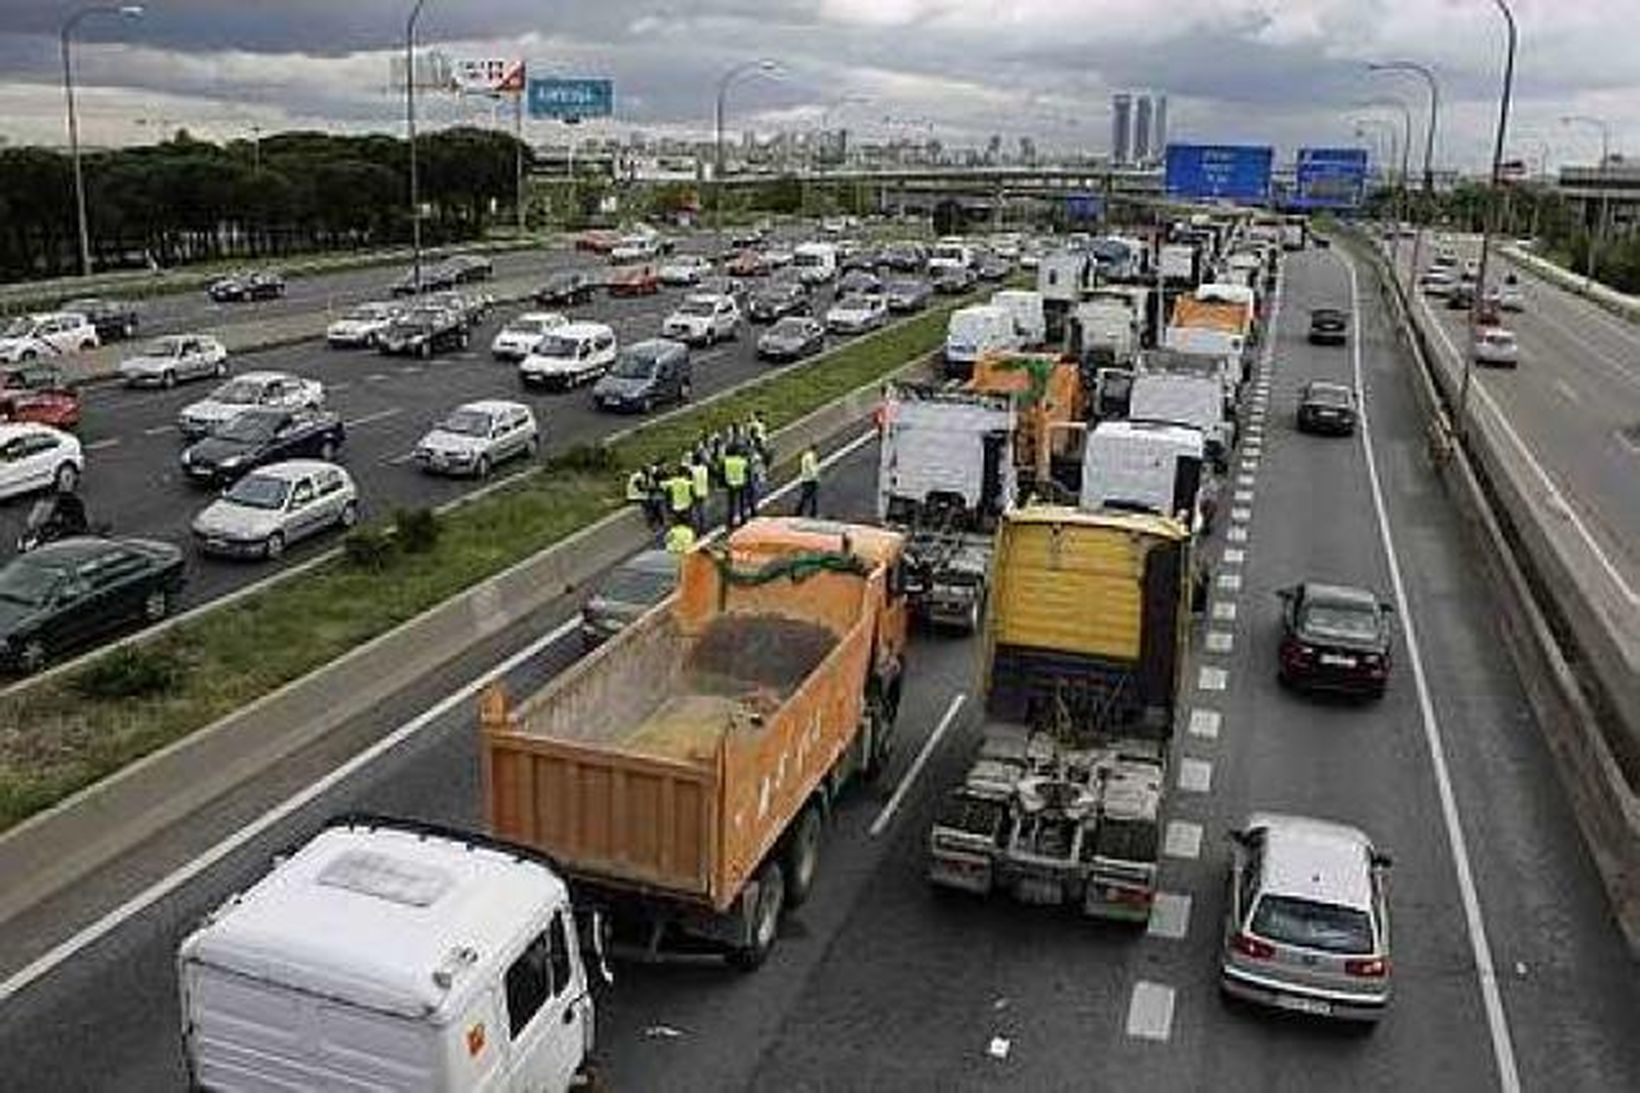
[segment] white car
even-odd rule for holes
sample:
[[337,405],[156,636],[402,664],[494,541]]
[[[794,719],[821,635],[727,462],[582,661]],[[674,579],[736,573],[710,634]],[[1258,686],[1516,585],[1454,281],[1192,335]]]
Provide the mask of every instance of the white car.
[[1525,301],[1523,292],[1518,283],[1506,282],[1488,293],[1488,298],[1494,300],[1500,310],[1512,312],[1523,312],[1525,308]]
[[195,518],[191,528],[200,549],[209,555],[277,559],[291,543],[331,528],[349,528],[358,520],[357,486],[342,467],[320,460],[302,459],[271,464],[246,474]]
[[617,338],[612,328],[605,324],[586,322],[570,322],[545,335],[519,365],[520,380],[526,385],[561,390],[595,380],[613,367],[618,351]]
[[249,409],[260,407],[284,409],[317,409],[323,405],[324,393],[321,383],[283,372],[258,371],[245,373],[220,386],[208,398],[186,406],[179,415],[178,428],[188,439],[197,439]]
[[1517,341],[1513,333],[1497,327],[1479,329],[1474,342],[1474,359],[1477,364],[1481,364],[1512,368],[1517,367],[1519,354]]
[[662,324],[661,336],[694,345],[708,345],[737,336],[741,318],[738,305],[733,297],[728,295],[695,294],[688,297]]
[[527,357],[544,335],[568,323],[567,317],[555,312],[524,312],[505,324],[492,340],[491,352],[494,359],[508,361],[520,361]]
[[327,344],[333,348],[375,348],[382,334],[403,309],[395,304],[379,302],[366,302],[352,307],[326,329]]
[[50,312],[17,317],[0,332],[0,362],[13,363],[95,349],[100,343],[96,329],[85,315],[71,312]]
[[169,388],[182,381],[206,377],[225,377],[228,371],[228,352],[221,342],[209,335],[174,334],[153,339],[137,354],[122,361],[118,369],[119,377],[126,386],[157,386]]
[[76,487],[83,473],[84,463],[81,445],[73,435],[46,425],[26,422],[0,423],[0,498],[48,489],[70,492]]
[[887,323],[888,313],[886,298],[880,294],[857,294],[844,297],[835,302],[825,314],[825,325],[830,332],[842,334],[855,334],[878,328]]
[[660,266],[657,275],[662,284],[676,286],[691,286],[697,284],[701,278],[711,272],[711,262],[702,255],[678,255]]
[[662,247],[659,236],[651,234],[632,234],[621,237],[609,253],[610,263],[619,264],[651,260],[661,255]]
[[1437,267],[1426,271],[1421,278],[1419,284],[1422,291],[1427,295],[1432,296],[1443,297],[1451,295],[1456,283],[1452,275],[1444,268]]
[[530,408],[520,403],[501,400],[482,400],[461,405],[419,440],[414,455],[419,465],[428,472],[472,475],[477,478],[486,478],[494,466],[508,459],[520,456],[532,458],[539,449],[539,434],[536,420]]

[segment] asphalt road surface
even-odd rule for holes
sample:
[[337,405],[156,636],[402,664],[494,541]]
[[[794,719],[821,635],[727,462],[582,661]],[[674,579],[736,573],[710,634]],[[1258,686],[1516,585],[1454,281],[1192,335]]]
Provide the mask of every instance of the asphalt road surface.
[[[786,920],[770,963],[750,976],[716,966],[621,966],[598,1000],[599,1072],[613,1090],[831,1089],[1604,1090],[1640,1088],[1640,985],[1503,648],[1454,514],[1427,469],[1410,368],[1396,356],[1376,294],[1354,294],[1342,254],[1313,251],[1289,257],[1266,394],[1252,394],[1253,421],[1234,462],[1231,516],[1218,533],[1215,589],[1186,674],[1159,911],[1148,929],[1109,928],[1058,911],[937,894],[924,880],[924,837],[939,793],[960,776],[978,731],[972,698],[890,814],[885,805],[955,697],[973,692],[973,642],[923,635],[914,642],[899,747],[882,786],[853,793],[834,817],[814,897]],[[80,946],[4,1004],[0,1049],[8,1087],[168,1090],[183,1081],[172,953],[190,923],[332,813],[353,807],[472,825],[480,816],[473,702],[433,703],[459,686],[460,675],[377,715],[391,725],[431,708],[423,731]],[[1252,808],[1302,811],[1362,825],[1395,860],[1390,884],[1397,995],[1381,1026],[1367,1034],[1225,1005],[1215,986],[1227,833]],[[1322,704],[1276,685],[1277,588],[1308,576],[1364,583],[1401,602],[1396,668],[1384,701],[1367,705]],[[1308,378],[1356,379],[1354,351],[1304,343],[1305,308],[1353,298],[1370,439],[1300,437],[1290,425],[1298,385]],[[832,516],[868,516],[876,453],[869,443],[825,478],[821,506]],[[263,805],[232,800],[132,857],[185,856],[242,824]],[[512,663],[505,680],[515,695],[537,685],[576,655],[572,635]],[[6,965],[16,968],[18,931],[66,933],[88,914],[71,896],[6,931]],[[573,616],[565,603],[486,650],[492,664]],[[275,774],[297,786],[325,766],[311,755],[312,771]]]

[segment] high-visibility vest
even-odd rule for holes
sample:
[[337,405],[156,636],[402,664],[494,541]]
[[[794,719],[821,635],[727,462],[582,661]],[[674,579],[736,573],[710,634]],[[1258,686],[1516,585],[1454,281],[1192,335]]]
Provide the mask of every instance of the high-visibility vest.
[[749,462],[746,456],[735,454],[724,457],[723,472],[726,485],[730,488],[740,488],[746,484],[748,475]]
[[642,502],[647,500],[649,493],[647,476],[642,470],[632,472],[627,481],[626,490],[626,499],[630,502]]
[[750,433],[753,440],[760,446],[766,441],[766,425],[759,419],[754,418],[748,423],[747,428]]
[[819,469],[817,457],[813,449],[807,449],[802,454],[800,460],[800,479],[805,482],[813,482],[818,480]]
[[665,537],[665,549],[674,554],[682,554],[691,549],[695,543],[695,536],[691,527],[685,523],[676,523],[668,530]]
[[666,487],[669,497],[671,510],[676,513],[685,513],[690,509],[693,502],[693,484],[690,478],[680,473],[667,480]]
[[708,498],[710,490],[710,480],[708,468],[703,464],[697,463],[692,466],[692,484],[694,499],[704,501]]

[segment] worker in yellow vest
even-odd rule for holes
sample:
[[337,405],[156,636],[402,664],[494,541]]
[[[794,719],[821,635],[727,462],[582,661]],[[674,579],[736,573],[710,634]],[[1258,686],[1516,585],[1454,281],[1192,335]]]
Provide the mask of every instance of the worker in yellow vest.
[[696,542],[696,537],[692,528],[686,523],[676,523],[665,533],[665,548],[670,554],[681,555],[693,548]]
[[800,457],[799,470],[800,496],[797,507],[797,514],[812,517],[818,517],[818,497],[819,463],[817,455],[812,445],[805,447]]
[[692,525],[697,535],[704,534],[706,523],[706,509],[710,495],[710,469],[705,461],[696,460],[689,468],[691,479],[693,504],[691,509]]
[[723,476],[728,497],[727,525],[731,528],[737,527],[751,516],[747,509],[747,502],[750,462],[742,445],[737,444],[728,450],[723,459]]
[[693,509],[693,479],[687,464],[680,464],[679,469],[665,482],[670,519],[673,525],[691,523]]

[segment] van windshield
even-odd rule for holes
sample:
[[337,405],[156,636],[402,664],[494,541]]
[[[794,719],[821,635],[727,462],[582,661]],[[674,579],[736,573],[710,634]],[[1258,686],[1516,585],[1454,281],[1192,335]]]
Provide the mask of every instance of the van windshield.
[[1250,924],[1252,932],[1265,939],[1295,946],[1342,954],[1371,954],[1375,949],[1371,920],[1364,911],[1334,904],[1321,903],[1293,896],[1265,895],[1260,899]]

